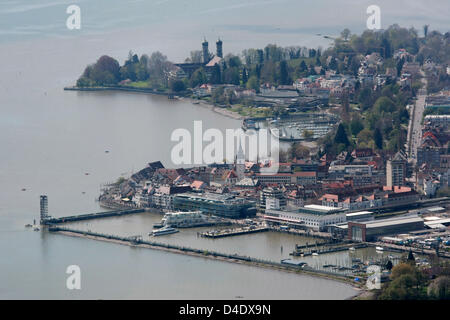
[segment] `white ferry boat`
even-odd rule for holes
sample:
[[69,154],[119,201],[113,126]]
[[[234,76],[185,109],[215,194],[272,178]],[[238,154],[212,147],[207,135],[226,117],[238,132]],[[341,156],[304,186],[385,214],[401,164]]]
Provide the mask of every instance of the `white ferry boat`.
[[157,236],[169,234],[180,232],[177,229],[169,227],[164,227],[156,230],[153,230],[149,235]]
[[191,211],[187,212],[169,212],[165,214],[162,220],[162,225],[169,227],[186,228],[206,225],[210,223],[208,217],[202,214],[201,211]]

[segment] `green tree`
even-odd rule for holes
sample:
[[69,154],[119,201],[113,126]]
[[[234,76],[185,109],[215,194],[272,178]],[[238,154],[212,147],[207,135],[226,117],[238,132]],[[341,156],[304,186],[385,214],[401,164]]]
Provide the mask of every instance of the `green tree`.
[[310,156],[310,150],[308,147],[304,146],[300,143],[299,142],[295,142],[290,148],[288,151],[288,152],[292,158],[302,159],[307,158]]
[[106,55],[104,55],[99,58],[95,64],[86,68],[84,72],[82,77],[89,79],[91,81],[82,80],[79,84],[85,84],[90,83],[93,85],[110,85],[117,84],[120,78],[120,66],[117,60],[113,58]]
[[305,130],[307,129],[303,130],[302,134],[305,139],[308,139],[313,137],[314,136],[314,132],[310,130]]
[[411,249],[408,254],[407,261],[409,263],[413,265],[415,265],[415,258]]
[[203,68],[200,68],[195,71],[194,72],[191,77],[189,83],[190,87],[193,88],[199,85],[207,83],[207,77],[206,73]]
[[392,262],[390,261],[392,260],[388,260],[385,266],[386,269],[390,271],[392,270],[393,266]]
[[406,275],[402,275],[391,282],[381,295],[380,298],[384,300],[414,300],[418,299],[422,297],[417,289],[418,284],[417,280],[414,275],[408,274],[404,274]]
[[304,72],[308,70],[306,69],[308,69],[306,64],[304,60],[302,60],[300,64],[299,69],[300,72]]
[[185,84],[182,80],[174,80],[176,81],[171,81],[170,86],[171,90],[175,92],[180,92],[185,90],[186,89]]
[[211,99],[214,104],[223,104],[226,102],[225,91],[224,87],[220,87],[216,89],[215,89],[212,94]]
[[340,144],[344,144],[345,146],[346,147],[350,145],[350,143],[348,139],[347,134],[344,127],[342,123],[340,123],[337,130],[334,140],[335,143]]
[[445,276],[440,276],[433,280],[429,286],[428,287],[428,293],[429,297],[433,299],[444,300],[449,300],[450,298],[450,277],[443,275]]
[[337,61],[335,57],[332,57],[329,64],[329,68],[332,70],[338,70],[338,65]]
[[287,62],[284,60],[280,62],[280,83],[283,85],[285,85],[289,84],[289,74]]
[[373,137],[375,144],[376,148],[382,150],[383,148],[383,137],[380,129],[377,127],[374,132],[374,136]]
[[396,107],[395,103],[392,100],[385,96],[381,96],[383,97],[378,98],[375,103],[373,107],[374,111],[375,112],[381,115],[383,112],[386,113],[391,113],[395,111]]
[[157,83],[161,85],[166,84],[167,73],[175,67],[170,61],[168,61],[166,56],[161,53],[162,52],[157,51],[158,52],[153,52],[148,61],[148,71],[151,79]]
[[353,136],[354,134],[355,138],[364,128],[364,126],[362,122],[359,118],[353,118],[351,122],[350,123],[350,129]]
[[349,38],[351,34],[351,31],[347,28],[346,28],[341,32],[341,36],[343,40],[347,41]]
[[217,63],[213,68],[213,70],[211,76],[211,83],[215,84],[219,84],[222,83],[222,78],[220,66]]
[[224,70],[224,74],[223,77],[224,83],[238,85],[240,84],[240,75],[239,68],[235,67],[231,67]]
[[423,26],[424,38],[426,38],[428,34],[429,25],[425,25]]
[[76,86],[79,87],[88,87],[96,85],[93,82],[93,81],[88,78],[84,77],[80,77],[77,81]]
[[246,84],[247,89],[253,89],[257,92],[259,92],[259,85],[260,87],[259,81],[257,77],[253,75],[254,76],[251,76],[247,82],[247,86]]

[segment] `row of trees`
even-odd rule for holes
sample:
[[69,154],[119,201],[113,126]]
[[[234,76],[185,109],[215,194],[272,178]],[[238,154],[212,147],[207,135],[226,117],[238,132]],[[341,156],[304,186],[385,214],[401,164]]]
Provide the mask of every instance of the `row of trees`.
[[442,300],[446,300],[450,299],[450,264],[447,262],[441,262],[436,256],[432,260],[431,267],[427,268],[416,267],[415,259],[410,251],[407,259],[393,267],[390,276],[391,281],[382,286],[381,290],[375,293],[376,298],[382,300],[425,300],[429,299],[433,300],[437,299]]
[[[272,43],[261,49],[244,49],[240,57],[232,54],[225,57],[223,67],[214,69],[210,80],[206,78],[204,70],[192,76],[184,85],[193,86],[206,82],[240,84],[258,91],[260,83],[283,84],[290,84],[297,78],[320,73],[324,74],[326,70],[334,70],[340,73],[356,74],[360,64],[361,57],[377,51],[386,60],[384,66],[395,67],[400,73],[402,62],[393,61],[392,56],[396,49],[405,48],[409,53],[417,54],[417,60],[422,62],[430,57],[434,62],[449,63],[450,57],[449,32],[444,35],[436,31],[429,32],[428,25],[424,31],[426,37],[420,38],[417,31],[413,28],[407,29],[394,25],[383,31],[377,31],[367,30],[360,36],[352,34],[348,29],[343,30],[340,37],[336,39],[333,46],[325,51],[320,48],[314,49],[303,47],[280,47]],[[131,52],[122,67],[111,57],[103,56],[94,64],[87,67],[77,83],[81,86],[98,85],[111,85],[126,79],[134,81],[148,81],[157,86],[167,86],[166,73],[174,67],[162,53],[156,52],[149,56],[143,54],[140,58]],[[202,51],[192,51],[186,61],[198,63],[202,61]]]
[[406,139],[409,114],[405,107],[414,92],[401,90],[398,84],[391,84],[378,91],[368,87],[357,90],[355,97],[355,103],[353,110],[350,106],[348,99],[344,96],[342,99],[342,108],[341,117],[343,120],[339,125],[334,135],[330,134],[324,137],[321,142],[323,144],[324,152],[335,154],[339,153],[344,150],[350,150],[356,147],[361,148],[369,147],[378,150],[386,150],[394,152],[398,151],[403,148]]
[[86,67],[82,75],[77,82],[77,86],[83,87],[90,86],[94,86],[117,85],[121,80],[142,81],[149,81],[155,87],[162,87],[167,85],[167,73],[173,69],[174,65],[160,52],[155,52],[150,56],[144,54],[139,58],[137,54],[133,54],[130,50],[128,58],[121,67],[117,60],[109,56],[105,55],[101,56],[95,63]]

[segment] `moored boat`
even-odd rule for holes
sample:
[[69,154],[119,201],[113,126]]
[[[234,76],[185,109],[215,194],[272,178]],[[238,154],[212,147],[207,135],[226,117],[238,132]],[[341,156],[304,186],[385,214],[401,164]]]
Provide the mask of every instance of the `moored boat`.
[[176,229],[171,227],[164,227],[156,230],[154,230],[148,235],[158,236],[175,233],[179,232],[180,231]]

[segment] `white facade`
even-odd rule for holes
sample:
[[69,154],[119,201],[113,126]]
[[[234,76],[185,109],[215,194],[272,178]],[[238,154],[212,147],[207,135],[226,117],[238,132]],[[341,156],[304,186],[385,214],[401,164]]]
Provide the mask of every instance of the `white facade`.
[[266,211],[268,209],[272,209],[276,210],[280,209],[280,200],[277,198],[271,197],[267,197],[265,200]]
[[[338,211],[334,208],[332,208],[316,205],[309,205],[302,208],[298,211],[290,211],[270,210],[266,210],[266,220],[276,220],[280,222],[292,223],[299,224],[304,224],[305,226],[315,230],[324,230],[327,226],[346,222],[346,215],[345,211],[339,210]],[[301,213],[302,209],[306,211],[310,211],[312,213],[302,212]],[[314,213],[314,211],[322,213]]]

